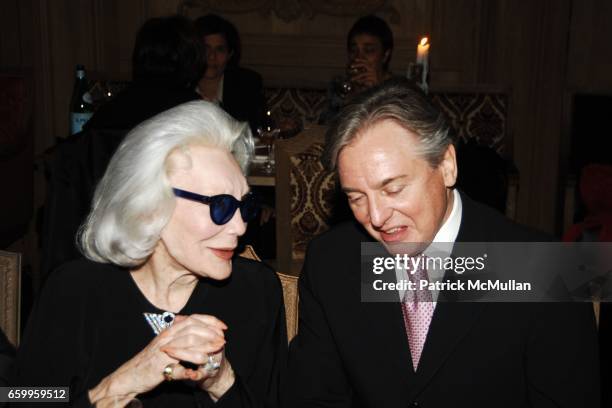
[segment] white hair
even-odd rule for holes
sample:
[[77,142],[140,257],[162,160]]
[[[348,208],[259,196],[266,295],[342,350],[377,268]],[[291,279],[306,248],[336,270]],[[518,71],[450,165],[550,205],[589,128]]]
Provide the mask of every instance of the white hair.
[[245,174],[253,152],[253,139],[247,123],[237,122],[215,104],[203,101],[195,101],[183,104],[159,114],[135,127],[126,137],[116,151],[95,191],[91,211],[78,233],[78,240],[82,253],[91,260],[128,267],[140,265],[151,255],[159,240],[161,232],[171,217],[176,201],[168,177],[169,166],[168,158],[176,149],[188,155],[188,146],[203,146],[220,148],[231,152]]

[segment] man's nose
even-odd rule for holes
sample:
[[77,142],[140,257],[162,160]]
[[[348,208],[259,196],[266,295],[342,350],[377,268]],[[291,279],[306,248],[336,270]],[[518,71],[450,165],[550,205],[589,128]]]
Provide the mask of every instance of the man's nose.
[[392,209],[384,199],[379,197],[374,197],[369,200],[369,206],[368,210],[371,224],[375,227],[378,228],[382,227],[392,214]]

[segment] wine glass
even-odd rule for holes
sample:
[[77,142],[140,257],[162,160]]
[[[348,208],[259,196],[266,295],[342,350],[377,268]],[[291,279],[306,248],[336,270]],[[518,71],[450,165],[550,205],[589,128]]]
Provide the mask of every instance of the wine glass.
[[360,86],[354,82],[354,77],[359,74],[365,72],[365,69],[361,67],[357,67],[353,65],[354,61],[352,59],[346,68],[346,69],[344,74],[338,78],[336,85],[336,91],[342,99],[346,99],[350,95],[354,93],[359,91]]
[[272,162],[273,158],[273,150],[274,142],[280,132],[280,129],[276,128],[273,129],[269,126],[265,128],[258,128],[257,131],[261,142],[265,144],[267,148],[267,158],[263,169],[266,174],[272,174],[274,171],[274,167]]

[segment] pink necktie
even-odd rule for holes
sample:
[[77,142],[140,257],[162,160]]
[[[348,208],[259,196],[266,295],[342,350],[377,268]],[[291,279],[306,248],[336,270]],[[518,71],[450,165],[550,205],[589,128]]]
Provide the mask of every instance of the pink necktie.
[[414,370],[417,370],[418,365],[425,342],[434,311],[434,305],[431,292],[427,289],[419,290],[419,284],[421,280],[428,280],[427,271],[423,268],[418,268],[414,274],[409,274],[409,279],[417,284],[415,291],[406,291],[404,299],[402,303],[402,309]]

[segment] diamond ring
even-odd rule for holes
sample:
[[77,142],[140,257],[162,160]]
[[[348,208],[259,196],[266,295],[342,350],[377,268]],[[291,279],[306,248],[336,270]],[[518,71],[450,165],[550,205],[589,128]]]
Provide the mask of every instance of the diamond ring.
[[213,355],[209,355],[208,357],[208,361],[203,365],[204,370],[209,374],[213,373],[220,368],[221,364],[221,360],[217,361],[214,359]]

